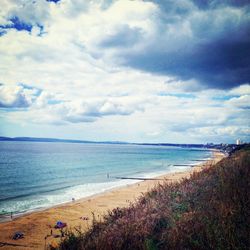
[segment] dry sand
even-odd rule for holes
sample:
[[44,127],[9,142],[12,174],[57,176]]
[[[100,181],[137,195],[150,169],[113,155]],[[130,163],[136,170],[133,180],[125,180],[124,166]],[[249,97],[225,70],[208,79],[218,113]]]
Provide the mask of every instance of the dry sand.
[[[133,202],[144,193],[148,191],[160,182],[166,181],[169,182],[174,182],[179,181],[183,178],[189,177],[194,171],[201,171],[203,168],[208,167],[222,159],[225,156],[215,150],[213,159],[198,166],[192,168],[184,172],[172,173],[159,177],[160,180],[148,180],[144,181],[124,187],[118,188],[92,197],[79,200],[41,211],[30,213],[14,219],[8,222],[4,222],[0,224],[0,246],[2,250],[10,250],[14,249],[18,250],[27,249],[45,249],[45,244],[49,244],[53,238],[52,236],[47,237],[45,242],[45,236],[51,234],[51,229],[55,224],[59,220],[66,222],[69,228],[81,227],[82,230],[87,229],[91,224],[94,212],[96,218],[98,219],[110,209],[128,206],[132,202]],[[26,235],[23,239],[15,240],[11,239],[14,232],[21,231]],[[52,229],[54,235],[60,234],[60,230]],[[79,219],[82,217],[88,217],[88,220]],[[9,244],[14,244],[17,246],[12,246]],[[8,245],[4,245],[3,243],[8,243]]]

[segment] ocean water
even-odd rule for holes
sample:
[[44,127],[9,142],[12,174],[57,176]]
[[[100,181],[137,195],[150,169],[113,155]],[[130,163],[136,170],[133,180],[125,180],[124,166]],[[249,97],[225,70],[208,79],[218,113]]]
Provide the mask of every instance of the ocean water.
[[[11,212],[16,214],[45,208],[70,201],[74,198],[77,199],[86,197],[106,191],[113,188],[137,182],[137,180],[119,180],[112,177],[141,177],[150,178],[169,172],[182,171],[191,167],[186,165],[198,164],[200,160],[211,158],[211,152],[207,150],[174,147],[156,146],[106,144],[53,143],[38,142],[0,142],[0,216]],[[106,178],[108,173],[110,178]]]

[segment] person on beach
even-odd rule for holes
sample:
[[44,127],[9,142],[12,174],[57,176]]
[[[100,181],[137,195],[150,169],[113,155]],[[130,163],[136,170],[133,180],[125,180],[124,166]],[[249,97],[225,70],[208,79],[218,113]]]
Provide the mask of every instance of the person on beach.
[[63,229],[60,230],[61,234],[61,238],[64,237],[64,233]]

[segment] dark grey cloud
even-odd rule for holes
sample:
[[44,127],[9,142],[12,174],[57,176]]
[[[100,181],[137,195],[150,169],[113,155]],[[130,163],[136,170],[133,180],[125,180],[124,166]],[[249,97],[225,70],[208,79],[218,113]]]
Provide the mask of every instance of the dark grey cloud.
[[196,79],[204,85],[208,87],[227,89],[249,82],[250,78],[250,39],[235,39],[232,33],[233,38],[223,37],[215,41],[211,41],[203,44],[200,44],[190,49],[185,50],[185,48],[178,51],[168,52],[167,53],[158,51],[152,53],[149,51],[145,53],[130,55],[126,58],[126,63],[130,65],[144,70],[158,73],[171,75],[183,80]]
[[249,4],[249,0],[193,0],[192,2],[197,6],[200,8],[205,9],[218,7],[225,6],[234,6],[238,7],[245,6]]
[[[122,58],[123,63],[128,66],[155,73],[169,75],[181,80],[186,80],[195,79],[206,88],[228,89],[250,82],[250,6],[249,1],[193,1],[189,0],[183,1],[176,1],[170,0],[162,1],[156,0],[152,2],[157,4],[160,10],[157,18],[153,17],[158,31],[158,37],[147,45],[144,50],[119,51],[117,52],[117,56]],[[134,31],[134,37],[125,29],[101,44],[104,47],[132,46],[137,40],[135,39],[144,33]],[[192,35],[188,34],[184,29],[184,23],[187,28]]]
[[132,28],[127,25],[120,25],[116,31],[113,34],[109,35],[102,40],[99,44],[99,46],[104,47],[119,47],[130,46],[134,44],[139,41],[142,37],[142,30],[138,28]]

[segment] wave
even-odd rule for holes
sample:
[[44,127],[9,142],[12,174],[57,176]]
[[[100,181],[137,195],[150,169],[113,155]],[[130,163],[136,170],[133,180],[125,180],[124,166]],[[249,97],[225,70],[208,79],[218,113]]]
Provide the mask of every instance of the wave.
[[1,205],[1,209],[0,214],[9,213],[23,213],[33,211],[39,209],[46,208],[72,201],[72,197],[76,200],[92,196],[109,190],[118,187],[123,186],[137,182],[138,181],[132,180],[120,180],[118,181],[107,182],[99,183],[90,183],[74,186],[69,187],[61,189],[55,190],[41,194],[33,194],[27,197],[27,195],[22,195],[5,199],[4,203]]

